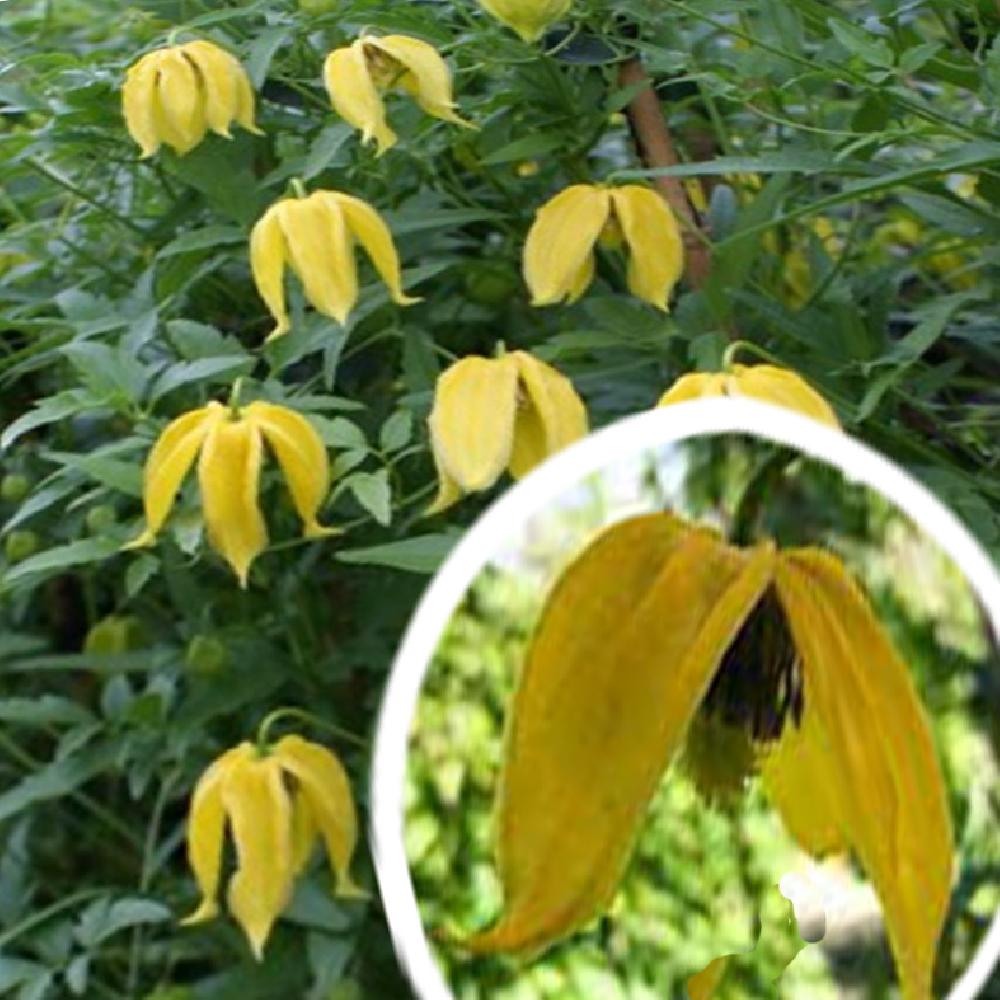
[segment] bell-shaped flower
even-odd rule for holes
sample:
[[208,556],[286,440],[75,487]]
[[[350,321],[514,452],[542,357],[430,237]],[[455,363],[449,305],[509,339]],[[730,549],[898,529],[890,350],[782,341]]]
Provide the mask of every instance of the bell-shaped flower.
[[334,50],[328,55],[324,65],[324,79],[334,110],[352,126],[362,131],[363,142],[376,141],[379,156],[396,143],[398,137],[387,124],[382,92],[397,86],[412,96],[427,114],[460,125],[472,127],[455,113],[450,69],[433,46],[418,39],[403,35],[374,36],[362,35],[351,45]]
[[830,426],[839,428],[840,424],[835,413],[826,400],[793,371],[771,365],[749,365],[732,364],[725,373],[692,373],[681,376],[662,396],[657,405],[662,406],[698,399],[723,396],[746,397],[794,410]]
[[317,432],[305,417],[287,408],[258,400],[235,411],[215,401],[174,419],[159,436],[145,464],[143,493],[146,528],[127,548],[151,545],[168,517],[182,483],[199,452],[198,473],[205,526],[209,542],[230,565],[245,588],[250,565],[267,544],[267,533],[258,504],[258,486],[265,441],[280,465],[306,537],[318,538],[335,532],[318,524],[317,513],[329,489],[329,465],[326,449]]
[[277,324],[268,339],[285,334],[290,328],[284,288],[284,271],[287,263],[299,278],[307,299],[319,312],[344,324],[358,297],[358,278],[353,246],[355,241],[361,243],[397,305],[408,305],[421,300],[406,295],[403,291],[399,259],[388,227],[376,211],[364,201],[338,191],[319,190],[308,196],[282,199],[270,207],[254,226],[250,238],[250,260],[253,277],[260,295]]
[[437,380],[433,406],[429,421],[432,448],[439,476],[439,492],[428,513],[438,513],[455,503],[463,494],[489,489],[506,470],[519,479],[550,455],[586,435],[588,428],[586,409],[568,378],[526,352],[516,351],[497,358],[466,357],[451,365]]
[[250,81],[241,65],[232,55],[210,42],[199,40],[159,49],[145,55],[128,69],[122,90],[122,106],[128,132],[141,147],[143,157],[153,156],[162,143],[172,147],[177,154],[184,155],[200,143],[208,130],[229,138],[233,121],[249,131],[260,134],[254,123],[254,95]]
[[291,734],[264,750],[247,741],[221,755],[202,775],[193,792],[187,831],[188,859],[203,899],[195,911],[181,922],[187,926],[214,918],[219,910],[217,899],[221,882],[224,833],[227,820],[236,851],[236,869],[228,883],[228,910],[241,926],[258,961],[274,923],[289,902],[295,880],[309,860],[317,838],[322,839],[335,879],[334,893],[345,897],[363,895],[350,878],[349,867],[358,837],[358,823],[348,775],[332,751]]
[[690,740],[694,722],[707,718],[724,731],[742,733],[751,741],[764,789],[792,837],[812,856],[853,851],[879,897],[905,1000],[929,1000],[936,948],[950,902],[954,847],[948,797],[929,724],[909,671],[853,576],[833,553],[814,547],[780,549],[769,539],[745,548],[729,544],[716,532],[663,512],[628,518],[603,531],[571,565],[551,591],[531,640],[510,711],[497,806],[497,857],[506,900],[498,923],[463,943],[472,952],[538,952],[590,921],[611,902],[662,774]]
[[515,30],[526,42],[535,42],[548,26],[566,14],[571,6],[572,0],[480,0],[481,6],[498,20]]
[[651,189],[637,185],[613,187],[579,184],[564,189],[538,210],[524,243],[523,270],[535,307],[567,301],[573,303],[582,296],[592,281],[595,267],[594,248],[599,239],[612,246],[624,240],[630,255],[627,274],[628,288],[635,295],[665,312],[671,292],[683,271],[684,253],[682,237],[676,218],[666,201]]

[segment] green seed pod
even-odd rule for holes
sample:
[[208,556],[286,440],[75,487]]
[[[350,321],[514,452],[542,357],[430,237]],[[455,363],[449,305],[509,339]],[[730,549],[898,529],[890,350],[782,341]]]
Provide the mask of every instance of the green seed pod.
[[201,675],[214,675],[222,672],[228,667],[230,658],[228,650],[224,643],[214,636],[198,634],[190,640],[185,653],[185,665],[193,673]]
[[14,563],[23,561],[35,553],[38,549],[39,541],[37,534],[29,530],[17,530],[10,533],[5,540],[4,551],[9,562]]
[[84,642],[84,652],[91,654],[112,655],[123,653],[142,645],[141,627],[138,621],[130,616],[109,615],[94,625],[88,632]]
[[18,502],[24,499],[30,490],[31,484],[30,480],[22,474],[12,473],[4,476],[0,483],[0,499],[10,502]]
[[88,509],[85,519],[86,528],[91,534],[98,535],[105,533],[115,526],[117,522],[116,512],[112,506],[107,504],[101,504]]

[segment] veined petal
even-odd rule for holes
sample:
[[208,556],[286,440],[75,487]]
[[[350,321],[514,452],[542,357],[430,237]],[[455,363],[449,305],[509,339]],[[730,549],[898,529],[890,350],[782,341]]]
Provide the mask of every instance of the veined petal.
[[199,463],[199,477],[205,525],[210,543],[230,565],[236,574],[242,587],[246,587],[250,564],[267,543],[266,529],[257,502],[258,484],[263,450],[260,432],[255,425],[244,419],[233,421],[220,421],[213,424],[204,444]]
[[191,61],[201,81],[204,98],[204,112],[207,125],[213,132],[226,137],[230,137],[229,126],[236,115],[238,103],[238,93],[232,63],[236,61],[216,45],[202,40],[197,40],[181,47],[182,54]]
[[202,897],[200,904],[193,913],[181,921],[182,925],[196,924],[213,918],[218,914],[217,896],[220,878],[225,819],[222,797],[222,785],[231,768],[252,758],[255,751],[251,744],[244,743],[220,756],[202,775],[194,789],[187,828],[187,842],[188,858]]
[[801,657],[818,724],[837,764],[826,771],[842,828],[881,900],[904,999],[929,1000],[937,944],[949,905],[953,868],[953,838],[945,788],[928,724],[907,670],[860,591],[836,556],[819,549],[799,549],[783,554],[776,573],[778,592]]
[[662,310],[667,311],[670,293],[683,272],[684,252],[682,237],[678,224],[667,202],[653,190],[637,185],[627,185],[610,190],[614,211],[629,249],[628,284],[633,294]]
[[303,523],[303,533],[308,537],[319,537],[336,533],[336,529],[324,527],[317,522],[317,513],[329,490],[329,465],[326,447],[312,424],[300,414],[287,408],[256,400],[242,410],[244,418],[258,425],[278,460],[283,472],[297,512]]
[[401,305],[413,304],[422,300],[407,295],[403,292],[399,259],[395,248],[390,230],[376,210],[363,200],[338,192],[321,192],[328,201],[336,205],[338,210],[342,212],[349,230],[365,250],[376,270],[388,288],[393,301]]
[[717,374],[699,373],[691,373],[682,376],[662,395],[656,406],[662,406],[689,401],[705,397],[716,397],[726,395],[726,376]]
[[579,291],[581,272],[587,265],[587,260],[599,235],[607,220],[610,207],[610,197],[607,191],[590,185],[579,184],[566,188],[539,209],[525,241],[523,263],[524,276],[532,296],[532,304],[538,306],[554,304]]
[[510,473],[518,480],[546,458],[586,435],[588,428],[588,420],[585,407],[569,380],[549,365],[539,361],[527,352],[517,351],[509,355],[517,365],[523,395],[516,411],[514,437],[509,466]]
[[373,137],[376,141],[379,156],[396,143],[397,136],[386,123],[384,104],[370,73],[365,54],[363,41],[359,38],[352,45],[334,50],[328,55],[324,65],[324,79],[327,91],[335,111],[352,126],[362,131],[362,141],[367,144]]
[[250,260],[253,279],[260,295],[277,324],[268,339],[279,336],[287,332],[290,326],[286,305],[283,278],[287,252],[286,244],[278,211],[279,204],[269,209],[253,227],[250,239]]
[[160,108],[169,128],[169,136],[165,131],[161,137],[180,155],[184,155],[196,146],[205,135],[206,127],[204,94],[199,85],[199,79],[191,62],[177,49],[168,49],[163,52],[159,65],[160,71],[158,91]]
[[324,747],[306,741],[294,734],[281,739],[274,749],[274,755],[284,769],[295,778],[322,835],[336,880],[336,894],[341,895],[365,895],[351,880],[349,870],[358,835],[357,819],[349,778],[336,756]]
[[146,527],[140,536],[126,544],[124,548],[136,548],[151,544],[168,516],[182,482],[212,426],[224,416],[224,408],[218,402],[210,402],[207,406],[184,414],[168,424],[153,446],[145,464],[143,493]]
[[337,204],[324,196],[326,192],[317,192],[306,199],[284,199],[276,207],[285,239],[287,257],[302,283],[307,298],[319,312],[344,324],[357,299],[357,273],[346,222]]
[[122,108],[128,132],[141,148],[143,159],[154,155],[160,146],[161,141],[154,112],[158,79],[158,53],[150,53],[131,66],[126,74],[122,89]]
[[288,903],[292,886],[291,806],[279,762],[274,756],[260,757],[254,756],[229,769],[222,786],[222,802],[230,822],[237,855],[237,869],[229,883],[228,902],[230,911],[243,928],[256,958],[261,960],[265,943],[275,920]]
[[724,654],[771,580],[774,552],[770,545],[747,552],[727,547],[716,534],[662,513],[624,520],[603,532],[563,574],[547,601],[530,646],[508,720],[498,802],[498,861],[506,903],[498,925],[462,944],[474,952],[529,952],[545,947],[595,916],[611,899],[625,867],[645,811],[665,769],[678,748]]
[[515,362],[506,356],[499,359],[466,357],[449,367],[437,380],[433,407],[429,420],[432,447],[439,465],[464,493],[487,489],[497,480],[508,464],[513,443],[518,372]]
[[744,395],[800,412],[830,426],[839,429],[840,425],[836,415],[828,403],[795,372],[775,366],[762,364],[751,366],[733,365],[731,379],[735,384],[735,394]]

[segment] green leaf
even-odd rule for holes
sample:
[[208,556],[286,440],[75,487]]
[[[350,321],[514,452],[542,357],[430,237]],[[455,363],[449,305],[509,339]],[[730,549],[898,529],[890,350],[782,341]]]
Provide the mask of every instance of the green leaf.
[[81,540],[49,549],[28,558],[9,569],[0,579],[0,589],[14,589],[31,584],[36,584],[42,579],[72,567],[105,560],[120,550],[120,544],[105,538]]
[[96,454],[79,454],[63,452],[46,452],[42,457],[84,474],[102,484],[130,496],[138,498],[142,496],[142,465],[140,461],[125,461]]
[[541,157],[563,147],[566,143],[562,136],[543,133],[523,137],[513,141],[481,159],[480,163],[484,166],[493,166],[518,161]]
[[881,68],[891,67],[894,63],[893,52],[885,40],[848,22],[832,18],[828,18],[827,23],[832,33],[844,48],[850,53],[857,56],[869,65]]
[[362,507],[366,510],[382,525],[388,525],[391,521],[391,491],[388,480],[388,472],[384,468],[373,473],[365,472],[356,472],[343,481],[343,486],[349,488]]
[[368,450],[367,441],[363,432],[357,425],[342,417],[328,418],[317,415],[311,415],[311,419],[325,444],[332,448],[351,450]]
[[401,409],[394,412],[385,422],[380,431],[380,448],[386,452],[392,452],[400,450],[408,444],[412,435],[413,425],[413,416],[411,410]]
[[0,721],[9,725],[38,726],[87,723],[93,721],[92,713],[74,700],[54,694],[44,694],[36,698],[13,697],[0,700]]
[[386,544],[362,548],[338,551],[336,558],[342,562],[383,566],[421,574],[431,574],[435,572],[461,536],[459,530],[417,536]]
[[6,427],[0,435],[0,451],[5,450],[23,435],[37,428],[60,421],[89,409],[94,409],[104,405],[104,401],[97,399],[88,392],[77,389],[64,391],[36,402],[33,409],[15,420]]
[[157,254],[160,259],[180,254],[232,245],[241,244],[246,241],[247,235],[242,228],[229,225],[214,225],[184,233],[167,243]]
[[302,169],[302,178],[306,181],[310,180],[329,166],[343,146],[354,134],[354,129],[345,123],[337,122],[322,129],[314,141]]
[[154,402],[175,389],[194,383],[218,384],[228,382],[240,375],[248,375],[255,364],[254,359],[243,354],[230,356],[201,358],[197,360],[177,363],[170,366],[158,376],[149,391],[149,402]]

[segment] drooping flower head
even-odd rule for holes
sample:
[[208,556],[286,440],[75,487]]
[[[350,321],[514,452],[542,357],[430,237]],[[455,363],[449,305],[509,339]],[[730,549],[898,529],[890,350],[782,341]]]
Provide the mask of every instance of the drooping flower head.
[[526,352],[516,351],[497,358],[466,357],[451,365],[438,379],[429,423],[432,447],[439,476],[439,493],[428,513],[438,513],[455,503],[463,494],[485,490],[492,486],[506,469],[516,478],[521,478],[550,455],[586,435],[588,426],[586,410],[568,378]]
[[549,25],[565,15],[571,6],[573,0],[480,0],[481,6],[500,21],[513,29],[527,42],[535,42]]
[[284,266],[289,265],[301,282],[306,298],[319,312],[344,324],[358,297],[357,269],[354,254],[354,241],[361,243],[397,305],[407,305],[420,301],[403,292],[399,260],[390,231],[375,209],[362,200],[338,191],[319,190],[307,196],[282,199],[271,206],[254,226],[250,238],[250,258],[253,277],[259,293],[277,324],[268,339],[285,334],[290,328],[284,285]]
[[188,858],[203,899],[195,911],[181,922],[186,925],[201,923],[218,915],[218,895],[222,874],[222,850],[227,820],[236,850],[237,867],[228,885],[228,908],[245,932],[256,959],[260,960],[273,924],[290,900],[294,881],[308,863],[317,838],[321,838],[335,876],[334,893],[344,896],[361,896],[348,871],[358,836],[357,817],[348,777],[336,756],[326,748],[289,734],[264,751],[247,741],[221,755],[203,774],[193,792],[187,832]]
[[309,421],[291,409],[258,400],[233,412],[232,408],[213,401],[172,421],[159,436],[145,464],[143,495],[147,526],[140,536],[128,544],[128,549],[152,544],[167,518],[182,483],[199,452],[198,473],[205,526],[209,542],[230,565],[245,588],[251,563],[267,544],[267,534],[257,495],[265,441],[276,457],[283,472],[306,537],[317,538],[335,532],[318,524],[317,513],[329,489],[329,465],[325,446]]
[[731,364],[724,373],[692,373],[681,376],[662,396],[657,405],[662,406],[698,399],[722,396],[747,397],[795,410],[832,427],[839,428],[840,424],[832,408],[809,384],[793,371],[767,364],[751,365]]
[[768,539],[746,548],[728,544],[715,532],[663,512],[626,519],[601,533],[567,569],[548,599],[528,649],[510,713],[498,804],[498,861],[505,892],[504,910],[497,924],[463,943],[472,952],[528,952],[545,948],[593,918],[612,898],[663,772],[682,748],[695,720],[706,716],[722,727],[742,729],[753,738],[765,790],[794,840],[813,856],[853,850],[881,901],[905,1000],[929,1000],[936,946],[949,905],[953,866],[953,841],[947,795],[929,726],[907,668],[853,578],[836,555],[815,547],[779,549]]
[[593,280],[595,266],[594,247],[598,240],[614,245],[623,239],[630,253],[627,277],[629,290],[636,296],[662,310],[667,310],[670,293],[683,272],[684,252],[679,226],[668,204],[653,190],[637,185],[609,187],[581,184],[566,188],[540,208],[526,238],[523,261],[524,276],[535,306],[577,301]]
[[396,143],[397,137],[386,121],[382,92],[397,86],[412,96],[428,115],[464,126],[471,125],[455,114],[450,69],[432,45],[418,39],[403,35],[376,36],[363,34],[352,45],[333,50],[324,63],[324,79],[334,110],[352,126],[362,131],[364,143],[376,140],[379,156]]
[[249,131],[260,134],[254,123],[254,96],[251,84],[240,63],[231,55],[211,42],[199,40],[190,43],[158,49],[140,58],[127,72],[122,91],[122,105],[128,132],[141,147],[143,157],[153,156],[163,143],[183,156],[200,143],[208,130],[226,137],[230,136],[230,126],[234,121]]

